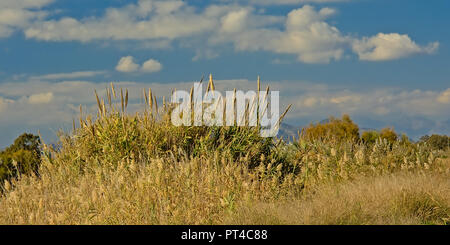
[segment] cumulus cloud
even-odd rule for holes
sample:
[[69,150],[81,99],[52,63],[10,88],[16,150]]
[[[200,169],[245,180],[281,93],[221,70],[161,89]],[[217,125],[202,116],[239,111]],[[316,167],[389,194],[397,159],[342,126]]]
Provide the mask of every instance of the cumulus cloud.
[[222,23],[221,27],[221,31],[227,33],[233,33],[245,30],[245,26],[244,25],[247,21],[248,13],[249,15],[248,10],[244,9],[228,13],[227,15],[223,17],[221,21]]
[[[331,0],[290,0],[274,1],[270,0],[256,1],[219,1],[223,4],[210,4],[200,9],[184,1],[172,0],[165,1],[157,0],[140,0],[136,3],[117,8],[108,8],[103,15],[80,19],[69,17],[36,21],[24,28],[25,37],[48,41],[74,41],[88,42],[98,40],[132,40],[150,44],[164,44],[163,47],[170,47],[171,42],[178,39],[180,47],[195,49],[196,54],[193,60],[217,57],[221,46],[231,43],[237,51],[266,51],[281,54],[295,55],[300,62],[309,63],[326,63],[342,59],[347,51],[353,51],[363,60],[375,61],[397,59],[420,53],[434,53],[440,45],[436,42],[425,46],[418,45],[407,35],[402,35],[395,33],[385,34],[381,33],[372,37],[366,37],[361,39],[342,34],[338,28],[327,21],[336,13],[335,9],[325,7],[317,9],[309,5],[305,5],[292,10],[287,16],[266,14],[256,9],[255,4],[302,4],[310,2],[335,2]],[[201,50],[191,43],[202,46]]]
[[120,72],[136,72],[138,71],[146,73],[151,73],[160,71],[163,67],[161,63],[158,61],[154,59],[150,59],[145,62],[141,66],[134,61],[134,57],[130,56],[125,56],[127,57],[122,57],[119,61],[117,67],[116,65],[116,70]]
[[252,51],[261,50],[269,51],[282,54],[293,54],[297,56],[299,61],[306,63],[327,63],[333,60],[337,60],[341,59],[348,38],[342,35],[338,29],[325,22],[325,20],[334,14],[335,10],[328,8],[323,8],[317,11],[313,6],[306,5],[301,8],[292,10],[284,21],[284,31],[277,28],[257,27],[246,25],[252,21],[258,23],[261,16],[242,11],[232,12],[227,15],[222,22],[221,30],[233,31],[236,35],[230,35],[226,32],[222,35],[212,38],[213,42],[232,42],[235,46],[237,50],[248,50]]
[[28,102],[31,104],[46,104],[50,103],[53,99],[53,93],[51,92],[47,92],[49,93],[44,93],[34,94],[30,96],[29,95]]
[[5,107],[9,106],[7,105],[10,104],[14,101],[6,99],[0,96],[0,112],[1,112],[7,108]]
[[54,1],[55,0],[2,0],[0,3],[0,8],[25,8],[40,8]]
[[395,33],[386,34],[380,33],[373,37],[368,38],[366,37],[361,40],[355,40],[353,44],[353,49],[359,56],[360,60],[374,61],[378,61],[391,60],[406,57],[414,54],[421,53],[433,54],[439,47],[439,43],[435,42],[431,43],[426,46],[422,46],[418,45],[407,35],[402,35]]
[[25,28],[29,25],[31,21],[36,20],[41,20],[48,14],[44,11],[38,10],[42,7],[52,2],[54,0],[2,0],[0,3],[0,38],[8,37],[17,29],[21,29]]
[[326,3],[343,2],[347,2],[352,0],[221,0],[221,2],[245,2],[257,5],[292,5],[308,3]]
[[150,59],[143,63],[143,64],[141,68],[141,71],[149,73],[157,72],[161,70],[162,68],[162,64],[156,60],[152,59]]
[[194,8],[187,6],[183,1],[175,1],[139,0],[137,4],[130,4],[120,8],[108,8],[104,16],[100,17],[95,17],[79,20],[69,17],[64,17],[59,20],[51,20],[38,22],[25,30],[26,37],[50,41],[63,41],[76,40],[85,42],[99,39],[128,40],[172,39],[195,35],[203,32],[212,30],[214,26],[215,20],[209,16],[207,12],[200,14],[195,13]]
[[134,58],[131,56],[125,56],[127,57],[122,57],[119,61],[116,67],[116,70],[120,72],[134,72],[138,70],[139,69],[139,65],[134,62]]
[[439,96],[438,98],[437,96],[437,101],[444,104],[450,104],[450,88],[442,92]]

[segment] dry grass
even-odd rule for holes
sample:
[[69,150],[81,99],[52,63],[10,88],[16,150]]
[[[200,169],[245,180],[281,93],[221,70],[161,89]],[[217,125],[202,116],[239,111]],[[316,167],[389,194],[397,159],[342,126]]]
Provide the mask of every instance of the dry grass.
[[83,173],[67,165],[57,165],[45,163],[41,171],[41,178],[23,176],[0,202],[0,224],[217,224],[223,222],[223,218],[234,211],[237,202],[248,200],[273,200],[278,197],[287,197],[296,192],[292,180],[279,183],[277,177],[263,177],[258,172],[250,171],[242,162],[236,163],[226,159],[197,159],[176,162],[160,159],[153,160],[144,165],[139,165],[133,162],[121,162],[117,168],[88,166]]
[[391,175],[361,178],[357,180],[336,185],[323,185],[316,188],[314,192],[296,200],[285,202],[260,202],[254,205],[247,205],[240,207],[236,213],[228,219],[225,223],[238,224],[291,224],[352,225],[409,224],[419,225],[424,224],[450,224],[450,175],[434,173],[402,173]]

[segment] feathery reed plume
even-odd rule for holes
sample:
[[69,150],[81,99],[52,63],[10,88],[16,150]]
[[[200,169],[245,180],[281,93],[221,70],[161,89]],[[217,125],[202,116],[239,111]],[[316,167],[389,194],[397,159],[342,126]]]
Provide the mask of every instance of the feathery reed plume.
[[99,110],[100,112],[101,110],[101,105],[99,97],[96,90],[94,90],[97,102],[97,103]]
[[288,111],[289,111],[292,106],[292,104],[290,104],[281,116],[278,121],[277,126],[278,127],[280,126],[281,122],[286,115]]
[[128,89],[126,89],[125,105],[125,110],[127,108],[128,104],[128,100],[129,98],[128,93]]
[[143,90],[143,95],[145,102],[146,107],[148,104],[148,96],[147,96],[145,88]]
[[101,104],[102,102],[101,106],[102,104],[102,114],[105,118],[106,116],[106,108],[105,103],[103,99],[101,99]]
[[148,97],[149,99],[148,104],[152,112],[153,108],[153,97],[151,88],[149,88]]
[[111,82],[111,87],[113,98],[116,99],[116,95],[115,88],[113,82]]
[[270,88],[271,87],[267,86],[265,95],[264,96],[263,100],[263,104],[265,104],[265,107],[262,114],[259,116],[264,116],[269,106],[269,103],[265,103],[267,102],[267,98],[269,93]]
[[158,105],[156,96],[154,96],[154,100],[155,106],[156,115],[160,114],[159,113],[158,110]]
[[112,108],[112,99],[111,96],[112,98],[110,90],[107,88],[106,87],[108,102],[109,108]]
[[124,99],[123,90],[121,87],[121,93],[120,91],[121,95],[121,108],[123,114],[124,112]]
[[244,115],[244,125],[247,126],[248,126],[249,122],[249,103],[251,102],[246,102],[245,111],[243,117]]
[[215,89],[215,88],[213,80],[213,78],[212,74],[210,74],[209,79],[208,87],[206,92],[210,91],[210,89],[213,93]]
[[164,95],[163,97],[163,109],[165,112],[166,108],[166,100]]
[[79,118],[80,124],[80,128],[82,126],[83,122],[83,116],[82,105],[80,104],[79,108],[80,112],[80,116]]
[[189,103],[190,101],[190,107],[191,111],[193,111],[194,101],[193,95],[194,93],[194,86],[192,86],[190,90],[190,95],[189,99],[190,97]]

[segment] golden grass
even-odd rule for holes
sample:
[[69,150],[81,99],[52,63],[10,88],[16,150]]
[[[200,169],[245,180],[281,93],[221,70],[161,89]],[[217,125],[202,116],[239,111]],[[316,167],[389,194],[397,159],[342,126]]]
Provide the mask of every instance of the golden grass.
[[302,198],[285,202],[260,202],[253,205],[243,205],[224,223],[235,224],[294,224],[333,225],[391,225],[450,224],[450,175],[439,173],[408,173],[402,172],[397,174],[364,178],[335,185],[328,184],[315,188],[314,192],[309,194]]
[[168,159],[155,159],[142,166],[133,162],[121,162],[117,168],[88,166],[83,173],[69,165],[57,165],[46,163],[41,167],[41,177],[23,176],[12,189],[8,188],[8,195],[0,200],[0,224],[218,224],[223,222],[223,218],[235,209],[237,202],[248,200],[269,200],[279,197],[287,197],[296,193],[294,184],[287,180],[281,184],[276,177],[263,178],[256,172],[252,172],[242,163],[237,164],[226,159],[197,159],[174,162]]

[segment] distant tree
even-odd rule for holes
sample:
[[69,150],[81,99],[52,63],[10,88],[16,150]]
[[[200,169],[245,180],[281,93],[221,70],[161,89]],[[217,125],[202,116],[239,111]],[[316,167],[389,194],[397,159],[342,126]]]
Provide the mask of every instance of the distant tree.
[[419,140],[419,142],[427,142],[430,137],[429,135],[426,135],[422,136]]
[[450,147],[450,137],[445,135],[438,135],[434,134],[430,136],[426,135],[420,138],[420,142],[424,142],[428,144],[433,148],[438,150],[442,150],[449,149]]
[[328,121],[323,123],[313,124],[303,130],[303,136],[309,139],[322,140],[347,141],[355,141],[359,140],[359,129],[358,125],[353,122],[348,115],[344,114],[341,119],[337,119],[331,116]]
[[366,131],[362,133],[361,139],[363,143],[368,144],[372,144],[376,142],[376,140],[380,138],[380,133],[374,130],[370,130],[372,131]]
[[408,145],[412,144],[411,140],[409,138],[406,134],[403,133],[400,138],[400,143],[404,145]]
[[13,144],[0,153],[0,183],[3,183],[4,180],[10,179],[18,176],[19,172],[21,174],[38,173],[38,169],[41,162],[40,153],[40,138],[34,135],[25,133],[20,136],[15,140]]
[[380,138],[383,139],[387,140],[388,142],[392,144],[397,141],[398,137],[397,133],[395,132],[393,128],[383,128],[380,132]]

